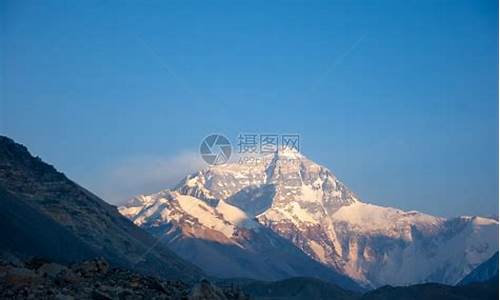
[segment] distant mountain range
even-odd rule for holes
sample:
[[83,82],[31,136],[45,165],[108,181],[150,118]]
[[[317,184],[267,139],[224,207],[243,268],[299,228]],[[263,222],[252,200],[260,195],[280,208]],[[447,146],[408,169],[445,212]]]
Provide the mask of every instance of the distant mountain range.
[[[314,276],[336,282],[347,288],[353,288],[347,277],[368,289],[385,285],[404,285],[429,282],[455,284],[476,267],[498,251],[498,220],[479,217],[462,217],[446,219],[417,212],[379,206],[363,202],[330,171],[291,149],[284,149],[276,153],[261,157],[250,163],[234,163],[212,166],[188,176],[173,189],[146,196],[138,196],[119,208],[120,212],[157,237],[162,237],[167,246],[180,256],[204,269],[207,273],[224,277],[243,277],[272,280],[282,279],[293,276]],[[330,273],[317,264],[310,263],[311,259],[328,268]]]
[[[446,220],[414,212],[404,212],[363,203],[329,172],[298,154],[278,153],[263,167],[230,165],[211,167],[187,177],[174,189],[147,196],[138,196],[119,210],[133,222],[120,214],[118,210],[67,178],[53,167],[32,156],[25,147],[0,135],[0,283],[2,296],[27,299],[30,294],[52,299],[66,295],[79,295],[96,299],[120,299],[125,295],[146,296],[154,300],[183,295],[189,299],[247,299],[241,292],[255,299],[323,299],[371,300],[428,299],[452,300],[463,299],[498,299],[498,240],[491,236],[498,233],[498,223],[490,219],[468,217]],[[452,270],[468,275],[456,286],[433,283],[396,287],[385,286],[369,291],[360,288],[359,283],[367,287],[367,282],[347,272],[350,258],[364,259],[366,270],[378,265],[368,259],[373,255],[378,259],[383,252],[384,260],[379,263],[381,278],[385,280],[383,268],[393,267],[396,262],[408,263],[405,255],[390,256],[411,251],[424,268],[415,267],[416,279],[425,276],[429,263],[436,262],[436,274],[448,274],[443,279],[459,277]],[[299,182],[287,173],[295,168],[281,166],[283,157],[293,158],[297,155],[301,161]],[[331,254],[341,250],[343,254],[327,258],[327,241],[333,245]],[[377,278],[375,270],[360,272],[367,278]],[[437,249],[451,245],[458,248]],[[444,258],[448,264],[438,264]],[[209,278],[213,284],[201,278]]]

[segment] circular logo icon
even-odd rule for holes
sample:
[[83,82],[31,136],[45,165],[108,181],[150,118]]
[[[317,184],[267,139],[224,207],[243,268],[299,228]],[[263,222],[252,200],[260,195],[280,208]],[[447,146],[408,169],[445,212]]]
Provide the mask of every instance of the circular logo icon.
[[229,159],[232,151],[232,147],[229,141],[225,136],[217,134],[212,134],[214,135],[207,136],[202,142],[200,146],[200,153],[203,160],[209,164],[214,165],[218,165],[226,163]]

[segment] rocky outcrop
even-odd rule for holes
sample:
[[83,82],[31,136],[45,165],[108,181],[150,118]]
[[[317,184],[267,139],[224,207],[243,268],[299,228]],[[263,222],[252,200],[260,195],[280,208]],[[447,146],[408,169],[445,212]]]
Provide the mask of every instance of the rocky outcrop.
[[102,259],[94,259],[67,266],[47,261],[43,259],[33,258],[25,262],[11,257],[0,259],[0,299],[56,299],[60,300],[81,299],[109,300],[114,299],[189,299],[195,300],[210,299],[228,300],[233,299],[243,300],[247,298],[243,292],[234,288],[220,288],[205,280],[192,286],[184,282],[176,280],[163,280],[155,277],[145,276],[128,270],[111,267],[108,262]]

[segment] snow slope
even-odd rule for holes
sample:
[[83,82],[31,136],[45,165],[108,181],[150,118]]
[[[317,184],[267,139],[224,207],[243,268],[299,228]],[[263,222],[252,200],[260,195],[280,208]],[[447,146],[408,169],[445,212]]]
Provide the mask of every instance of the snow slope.
[[136,197],[119,210],[136,224],[147,230],[167,244],[169,248],[185,259],[204,269],[210,275],[227,278],[243,277],[264,280],[278,280],[286,278],[300,276],[315,277],[334,282],[347,289],[358,290],[359,286],[354,281],[332,269],[314,260],[299,249],[291,242],[283,238],[257,222],[240,209],[223,201],[219,201],[211,206],[204,201],[188,195],[183,195],[176,191],[165,190],[156,194]]
[[[455,283],[498,250],[498,221],[477,217],[462,217],[451,219],[436,217],[415,211],[406,212],[398,209],[379,206],[363,202],[352,192],[328,169],[313,162],[302,155],[288,149],[247,162],[212,166],[186,177],[173,191],[163,191],[161,195],[141,196],[135,199],[135,204],[127,205],[119,210],[139,225],[148,228],[175,223],[185,226],[193,217],[200,224],[224,236],[229,242],[242,245],[233,238],[240,228],[255,232],[254,238],[267,229],[292,243],[311,258],[332,269],[348,276],[364,286],[375,287],[386,285],[403,285],[430,281],[451,284]],[[183,213],[179,214],[174,211],[177,206]],[[163,208],[166,212],[159,212],[159,207]]]

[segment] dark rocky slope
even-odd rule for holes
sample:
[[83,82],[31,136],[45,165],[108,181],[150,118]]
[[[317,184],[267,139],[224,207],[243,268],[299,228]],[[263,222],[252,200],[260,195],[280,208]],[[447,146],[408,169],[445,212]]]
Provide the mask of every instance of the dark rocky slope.
[[201,271],[155,241],[156,239],[121,215],[114,206],[110,205],[70,180],[63,174],[41,160],[32,156],[25,147],[6,137],[0,136],[0,249],[19,255],[44,257],[55,262],[65,263],[99,256],[105,258],[111,265],[165,278],[172,278],[193,281],[200,278]]
[[496,278],[498,278],[499,274],[499,254],[497,251],[491,258],[481,264],[470,273],[461,280],[459,284],[463,285],[476,282],[482,282],[490,280]]

